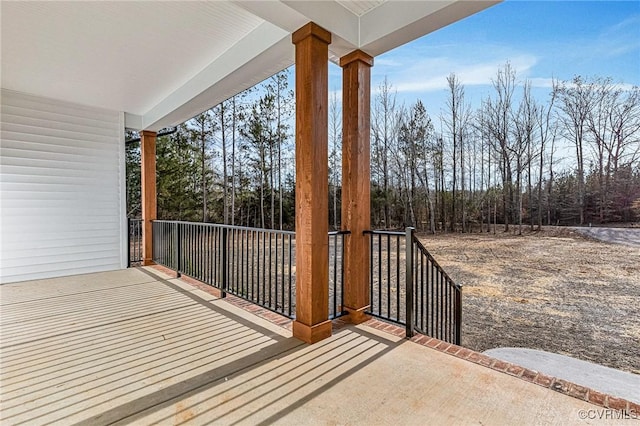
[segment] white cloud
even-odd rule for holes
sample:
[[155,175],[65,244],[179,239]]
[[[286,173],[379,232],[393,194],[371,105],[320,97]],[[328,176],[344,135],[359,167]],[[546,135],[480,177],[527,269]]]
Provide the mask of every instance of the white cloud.
[[[450,73],[455,73],[463,85],[470,86],[490,85],[498,70],[505,65],[506,60],[499,58],[475,62],[471,58],[457,59],[443,57],[409,61],[409,65],[400,70],[377,70],[385,73],[394,85],[399,93],[424,92],[443,90],[447,88],[447,78]],[[528,54],[512,55],[509,60],[519,77],[527,76],[532,68],[537,62],[537,58]]]
[[640,26],[640,13],[629,17],[618,23],[606,29],[602,33],[602,37],[611,37],[623,33],[628,34],[629,29],[633,34],[633,31],[637,31],[638,26]]
[[389,66],[390,67],[398,67],[403,65],[401,62],[395,59],[387,57],[382,57],[378,58],[374,58],[374,65],[377,67]]
[[[553,84],[554,80],[561,82],[559,79],[549,78],[532,78],[528,80],[531,82],[532,87],[543,88],[553,88]],[[612,88],[621,90],[625,91],[629,91],[636,87],[632,84],[624,83],[611,83]],[[566,82],[566,87],[573,88],[577,86],[570,81]],[[588,83],[592,80],[588,79],[585,81]]]
[[541,88],[553,88],[553,84],[554,78],[553,78],[534,77],[536,78],[530,78],[529,80],[531,84],[532,87]]

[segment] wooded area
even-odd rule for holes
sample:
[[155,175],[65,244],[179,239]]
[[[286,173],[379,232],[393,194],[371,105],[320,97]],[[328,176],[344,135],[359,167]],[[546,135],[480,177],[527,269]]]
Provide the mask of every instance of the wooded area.
[[[555,81],[544,103],[532,95],[531,81],[520,81],[509,62],[493,77],[491,92],[474,111],[465,98],[465,87],[454,73],[447,78],[447,101],[439,111],[428,112],[419,98],[411,105],[398,104],[393,85],[386,78],[372,95],[371,138],[371,207],[373,228],[397,228],[411,225],[423,231],[495,232],[497,228],[519,232],[525,225],[533,229],[545,224],[578,225],[640,221],[640,89],[615,83],[610,78],[596,77],[588,79],[578,76],[569,81]],[[282,71],[254,88],[233,97],[179,126],[175,134],[157,138],[158,218],[212,222],[266,228],[293,229],[295,209],[294,125],[295,99],[289,84],[290,70]],[[329,227],[340,229],[341,141],[341,101],[334,92],[330,98],[329,123]],[[139,144],[127,144],[127,200],[129,217],[136,217],[140,211]],[[571,156],[561,156],[561,147],[570,147]]]

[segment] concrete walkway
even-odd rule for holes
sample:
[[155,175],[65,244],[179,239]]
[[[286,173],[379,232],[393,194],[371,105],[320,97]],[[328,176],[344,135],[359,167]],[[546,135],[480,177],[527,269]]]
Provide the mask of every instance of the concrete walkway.
[[625,245],[631,247],[640,248],[640,228],[617,228],[595,227],[572,227],[575,231],[585,236],[605,242]]
[[604,393],[622,398],[640,404],[640,375],[633,374],[563,355],[537,350],[521,348],[496,348],[484,352],[486,355],[509,362],[581,385]]
[[1,421],[2,425],[25,424],[137,424],[319,424],[406,425],[441,424],[602,424],[594,418],[605,409],[365,326],[350,326],[337,331],[332,337],[310,347],[291,337],[289,332],[180,281],[146,269],[129,270],[4,285],[0,286],[1,384]]

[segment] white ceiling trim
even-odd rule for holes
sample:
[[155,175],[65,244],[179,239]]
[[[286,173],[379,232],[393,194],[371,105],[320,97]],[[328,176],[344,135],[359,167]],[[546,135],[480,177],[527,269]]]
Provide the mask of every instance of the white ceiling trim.
[[359,48],[373,56],[379,55],[467,17],[498,3],[503,0],[477,0],[473,1],[463,0],[459,1],[427,1],[423,2],[405,1],[389,1],[381,5],[362,16],[360,20],[361,26],[360,43]]
[[126,126],[135,129],[157,130],[178,124],[271,76],[294,63],[295,52],[290,35],[308,22],[314,22],[332,33],[332,42],[329,48],[330,60],[337,63],[341,57],[359,48],[374,57],[495,4],[501,0],[354,0],[295,1],[291,0],[230,0],[215,2],[77,2],[20,2],[2,2],[2,88],[98,107],[124,110]]
[[[333,1],[241,1],[233,1],[238,6],[260,18],[265,22],[191,80],[164,100],[142,117],[142,128],[154,130],[180,123],[193,116],[258,83],[267,77],[293,64],[294,60],[294,49],[289,36],[308,22],[314,22],[332,33],[332,42],[329,48],[329,59],[338,64],[341,57],[357,49],[361,49],[374,57],[498,3],[502,0],[385,1],[372,7],[359,16],[340,3]],[[263,71],[258,77],[255,73],[255,68]]]
[[361,16],[388,0],[375,0],[371,1],[365,0],[335,0],[351,12],[358,16]]
[[307,22],[313,22],[326,29],[332,33],[332,37],[336,36],[349,43],[354,47],[359,46],[360,29],[359,26],[359,17],[348,10],[340,4],[336,2],[310,1],[293,1],[285,0],[284,3],[302,14],[307,18]]
[[[293,63],[293,56],[282,52],[277,46],[285,39],[290,43],[288,32],[268,22],[264,22],[223,54],[211,63],[203,70],[159,103],[143,116],[142,125],[146,129],[155,130],[181,123],[185,120],[180,118],[171,119],[170,117],[182,117],[175,111],[181,109],[191,117],[227,99],[211,93],[213,97],[209,105],[195,105],[185,108],[194,99],[206,92],[212,92],[213,85],[219,84],[233,73],[240,72],[241,68],[256,60],[258,56],[270,51],[274,58],[280,57],[280,62],[288,57],[290,63],[285,68]],[[239,92],[254,85],[251,73],[244,72],[243,79],[248,82],[240,85],[235,89]]]

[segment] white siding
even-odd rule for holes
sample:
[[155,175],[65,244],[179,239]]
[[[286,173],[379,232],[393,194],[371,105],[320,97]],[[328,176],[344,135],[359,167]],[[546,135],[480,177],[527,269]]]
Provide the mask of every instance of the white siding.
[[0,283],[118,269],[126,267],[126,245],[124,193],[124,113],[97,109],[1,90],[0,130]]

